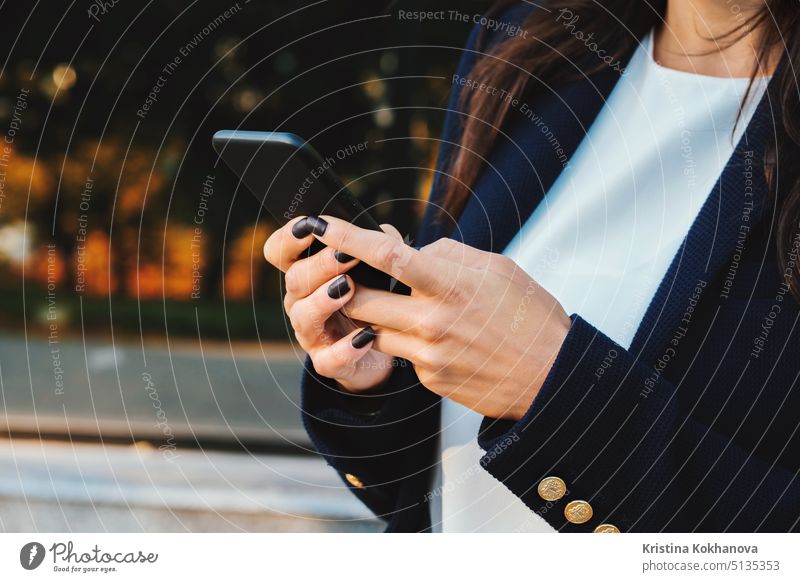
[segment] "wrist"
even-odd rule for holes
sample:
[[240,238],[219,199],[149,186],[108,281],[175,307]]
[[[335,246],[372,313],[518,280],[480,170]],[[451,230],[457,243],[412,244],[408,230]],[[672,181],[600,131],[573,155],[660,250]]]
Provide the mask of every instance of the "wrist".
[[552,325],[545,348],[540,352],[544,356],[540,361],[540,369],[533,375],[542,381],[532,386],[528,383],[523,389],[528,396],[517,400],[512,407],[509,407],[509,413],[505,416],[505,420],[518,421],[525,415],[532,405],[547,378],[550,374],[571,329],[573,322],[572,318],[564,313],[557,323]]
[[394,371],[396,361],[392,360],[391,365],[387,365],[387,372],[379,381],[364,387],[355,387],[348,386],[347,381],[335,380],[335,385],[338,390],[342,404],[352,413],[362,416],[374,416],[380,413],[390,395],[390,379]]
[[[357,368],[353,376],[356,378],[340,378],[334,379],[337,386],[344,392],[355,395],[373,393],[378,391],[386,385],[394,369],[397,365],[396,359],[393,358],[387,362],[381,364],[379,373],[368,378],[365,378],[357,372],[364,371]],[[362,364],[357,362],[356,367]]]

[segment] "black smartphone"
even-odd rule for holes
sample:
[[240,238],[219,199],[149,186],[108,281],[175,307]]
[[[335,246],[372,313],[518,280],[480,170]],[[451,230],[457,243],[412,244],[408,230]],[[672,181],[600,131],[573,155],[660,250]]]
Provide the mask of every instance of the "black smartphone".
[[[213,135],[212,144],[218,155],[256,197],[267,212],[282,226],[297,216],[319,215],[324,214],[342,219],[362,228],[381,231],[380,226],[344,185],[332,169],[331,161],[320,156],[308,142],[293,134],[287,133],[232,130],[220,130]],[[405,293],[409,290],[385,273],[361,262],[348,272],[356,283],[373,288]],[[314,241],[307,254],[311,255],[325,247],[318,241]]]

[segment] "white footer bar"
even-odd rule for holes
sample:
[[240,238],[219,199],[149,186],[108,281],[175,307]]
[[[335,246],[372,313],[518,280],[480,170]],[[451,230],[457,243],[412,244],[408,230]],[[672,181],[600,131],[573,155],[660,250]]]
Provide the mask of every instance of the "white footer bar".
[[433,580],[579,580],[658,580],[800,580],[800,537],[792,534],[661,535],[647,534],[596,535],[512,534],[440,535],[322,534],[29,534],[0,534],[0,580],[94,579],[199,582],[226,575],[225,581],[264,580],[384,581]]

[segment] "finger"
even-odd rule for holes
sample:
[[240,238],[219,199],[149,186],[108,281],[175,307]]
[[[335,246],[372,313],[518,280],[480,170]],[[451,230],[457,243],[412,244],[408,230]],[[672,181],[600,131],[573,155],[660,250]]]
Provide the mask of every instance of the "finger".
[[356,371],[357,364],[368,353],[372,346],[375,333],[370,327],[357,329],[329,346],[317,350],[311,355],[315,370],[323,376],[331,378],[346,379]]
[[306,297],[325,283],[338,275],[345,273],[357,263],[354,259],[342,264],[336,257],[334,249],[326,248],[308,258],[297,260],[287,270],[285,276],[285,282],[287,301],[291,303]]
[[308,217],[297,217],[271,234],[265,243],[263,251],[267,261],[282,271],[285,272],[314,241],[311,230],[313,225],[308,223]]
[[371,330],[369,347],[384,354],[401,358],[428,369],[437,370],[448,362],[440,361],[441,355],[435,344],[424,340],[414,335],[381,326],[373,325],[367,327]]
[[296,301],[288,311],[290,322],[301,345],[306,351],[320,347],[330,345],[338,339],[330,336],[326,323],[352,296],[354,287],[351,279],[345,275],[341,275],[326,282],[306,298]]
[[427,363],[434,364],[431,350],[432,344],[412,334],[381,326],[373,325],[372,328],[375,334],[372,344],[372,348],[382,353],[402,358],[410,361],[414,363]]
[[[387,234],[398,240],[403,241],[403,237],[397,229],[393,226],[389,224],[381,224],[380,228]],[[337,260],[343,263],[347,263],[355,258],[341,251],[335,251],[335,256]]]
[[424,293],[435,294],[446,292],[456,284],[458,271],[462,266],[437,257],[424,256],[418,251],[385,233],[360,228],[340,219],[325,215],[321,217],[326,226],[314,235],[327,245],[360,259],[381,271],[390,275],[412,288]]
[[352,319],[377,325],[405,331],[418,327],[420,320],[425,318],[424,314],[428,311],[427,302],[431,300],[421,297],[411,297],[360,286],[356,291],[353,296],[342,309],[343,313]]

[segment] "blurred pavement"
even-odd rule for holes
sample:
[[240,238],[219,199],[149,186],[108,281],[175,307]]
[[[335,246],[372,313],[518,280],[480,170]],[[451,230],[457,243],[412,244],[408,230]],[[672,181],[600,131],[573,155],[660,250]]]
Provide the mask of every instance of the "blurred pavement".
[[181,451],[177,457],[166,457],[152,446],[45,442],[21,439],[0,440],[0,532],[228,532],[381,531],[382,525],[346,488],[335,473],[319,458],[219,452]]
[[299,379],[304,355],[286,344],[209,344],[184,340],[169,343],[106,342],[69,337],[54,343],[15,336],[0,336],[0,519],[0,531],[132,531],[180,532],[185,531],[379,531],[382,524],[347,490],[334,471],[313,451],[301,424],[299,409]]
[[0,335],[0,432],[81,436],[102,436],[108,439],[148,440],[169,446],[175,439],[236,445],[238,440],[249,446],[309,451],[310,443],[301,425],[299,407],[299,381],[304,355],[287,344],[250,344],[200,343],[188,340],[166,343],[119,341],[114,344],[72,336],[51,344],[45,339]]

